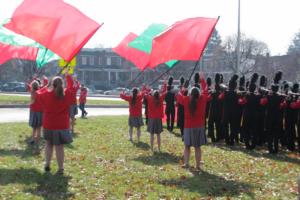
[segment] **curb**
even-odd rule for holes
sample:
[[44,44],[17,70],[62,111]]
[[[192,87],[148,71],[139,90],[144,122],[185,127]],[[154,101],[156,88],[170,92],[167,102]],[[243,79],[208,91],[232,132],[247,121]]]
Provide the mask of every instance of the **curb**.
[[[126,105],[87,105],[84,107],[89,108],[127,108],[130,106]],[[3,108],[29,108],[29,105],[11,104],[13,105],[0,105],[0,109]]]

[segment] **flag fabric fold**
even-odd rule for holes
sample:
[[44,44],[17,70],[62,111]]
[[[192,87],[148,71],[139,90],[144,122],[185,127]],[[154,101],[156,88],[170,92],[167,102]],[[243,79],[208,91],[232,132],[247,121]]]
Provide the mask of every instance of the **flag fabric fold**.
[[[148,53],[146,54],[151,54],[152,50],[153,37],[154,38],[160,34],[165,30],[166,30],[168,26],[164,24],[156,24],[154,23],[147,27],[147,29],[143,31],[144,32],[128,44],[128,46],[135,48],[139,50]],[[169,60],[164,63],[170,68],[174,66],[173,65],[177,63],[177,60]],[[155,68],[157,66],[150,66],[151,68]],[[147,62],[147,67],[149,67]],[[150,60],[150,55],[149,58]]]
[[72,59],[88,41],[101,26],[96,22],[89,18],[72,6],[60,0],[24,0],[23,2],[15,11],[10,22],[4,26],[17,34],[21,34],[34,40],[46,47],[67,61],[71,61]]
[[38,48],[38,52],[36,58],[36,63],[38,68],[42,67],[46,64],[52,61],[60,59],[59,58],[59,56],[54,53],[50,50],[49,50],[37,42],[22,35],[17,34],[9,30],[2,26],[5,22],[4,23],[0,23],[0,42],[4,44],[7,44],[13,46],[21,46],[34,47]]
[[146,53],[146,52],[138,50],[138,49],[128,46],[128,44],[132,41],[137,38],[137,35],[133,33],[129,33],[119,44],[117,47],[113,48],[113,51],[122,57],[123,57],[127,60],[133,63],[136,67],[142,71],[146,68],[147,64],[149,61],[149,54]]
[[152,50],[150,55],[149,66],[154,67],[161,63],[163,63],[172,60],[188,60],[195,61],[199,60],[215,27],[217,23],[218,19],[216,18],[208,18],[199,17],[195,18],[190,18],[177,22],[168,28],[162,33],[154,38],[152,44]]
[[39,49],[35,47],[21,46],[13,46],[8,44],[4,44],[0,42],[0,50],[1,54],[0,59],[0,64],[3,64],[8,61],[15,58],[21,59],[32,60],[34,61],[36,59],[37,55]]

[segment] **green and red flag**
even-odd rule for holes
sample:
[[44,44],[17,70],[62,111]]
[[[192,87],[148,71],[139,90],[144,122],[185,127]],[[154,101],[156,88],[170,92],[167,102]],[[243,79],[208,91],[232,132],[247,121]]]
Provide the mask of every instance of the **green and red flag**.
[[167,29],[162,33],[153,39],[152,48],[149,64],[150,67],[154,67],[161,63],[166,62],[170,60],[188,60],[195,61],[199,60],[218,21],[218,18],[208,18],[199,17],[195,18],[191,18],[180,21],[174,24]]
[[24,0],[18,8],[14,12],[10,22],[4,26],[17,34],[21,34],[34,40],[46,47],[67,61],[71,61],[72,59],[88,41],[101,26],[96,22],[86,16],[77,9],[61,0]]
[[[134,48],[135,48],[148,54],[150,54],[152,51],[152,44],[153,38],[160,34],[165,30],[166,30],[168,26],[164,24],[151,24],[144,32],[131,42],[127,45]],[[177,60],[167,60],[165,63],[167,66],[171,68],[176,62],[177,64]],[[157,67],[155,66],[151,66],[151,68]],[[147,65],[146,65],[147,67],[149,66]]]
[[149,61],[149,54],[146,53],[146,52],[138,50],[138,49],[128,46],[129,43],[137,38],[137,35],[133,33],[129,33],[119,44],[117,47],[113,48],[113,51],[122,57],[123,57],[127,60],[133,63],[136,67],[142,71],[146,68],[147,64]]
[[22,59],[31,60],[35,61],[38,53],[38,51],[39,49],[35,47],[23,46],[13,46],[9,44],[4,44],[0,42],[0,65],[3,64],[8,61],[15,58]]
[[[33,47],[38,48],[38,52],[35,60],[38,68],[42,67],[46,64],[52,61],[60,59],[60,57],[37,42],[22,35],[17,34],[9,30],[4,27],[3,26],[4,23],[8,23],[6,21],[2,23],[0,23],[0,42],[4,44],[6,44],[12,47]],[[22,52],[25,54],[23,57],[26,57],[26,52]],[[1,55],[2,57],[5,55]],[[13,57],[16,58],[18,57]]]

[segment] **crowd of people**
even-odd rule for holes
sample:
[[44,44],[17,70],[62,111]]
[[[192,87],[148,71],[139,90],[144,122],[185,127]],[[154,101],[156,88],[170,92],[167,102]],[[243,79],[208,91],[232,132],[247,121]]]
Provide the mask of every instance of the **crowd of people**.
[[[300,125],[299,108],[300,110],[299,87],[298,83],[292,84],[286,81],[281,81],[282,77],[282,72],[278,71],[275,75],[273,82],[267,90],[267,78],[254,73],[247,82],[244,76],[233,75],[227,84],[224,83],[222,74],[216,73],[213,85],[211,77],[204,80],[203,74],[196,73],[194,77],[194,84],[190,86],[189,81],[185,81],[183,77],[180,80],[179,91],[176,91],[173,85],[173,77],[169,78],[168,84],[165,84],[161,92],[144,86],[139,93],[137,88],[134,88],[132,95],[121,94],[120,97],[129,102],[130,109],[129,124],[130,139],[132,142],[132,131],[135,126],[138,130],[138,139],[140,136],[140,129],[143,124],[142,117],[142,98],[145,105],[145,114],[147,130],[150,134],[151,148],[153,152],[153,135],[157,134],[158,148],[159,151],[161,146],[160,137],[162,130],[162,120],[165,113],[167,118],[166,122],[168,131],[172,133],[176,115],[177,119],[177,126],[180,130],[184,144],[184,168],[189,166],[190,147],[195,147],[195,152],[196,168],[200,168],[201,160],[201,146],[207,143],[207,137],[210,138],[212,143],[225,142],[226,145],[231,146],[238,144],[244,144],[245,148],[249,150],[253,150],[258,146],[267,146],[268,150],[270,154],[278,154],[279,148],[291,150],[300,152],[300,139],[299,135]],[[165,110],[164,108],[163,101],[165,101]]]
[[[158,151],[161,151],[161,134],[163,130],[163,119],[166,114],[167,131],[173,132],[175,120],[177,117],[177,126],[180,130],[184,147],[184,168],[188,168],[191,148],[195,149],[196,170],[201,168],[201,146],[207,144],[207,137],[211,139],[211,143],[224,142],[230,146],[240,143],[244,144],[247,149],[252,150],[257,146],[267,145],[270,154],[277,154],[280,148],[286,148],[291,151],[300,151],[300,139],[298,131],[300,126],[299,109],[300,109],[299,88],[298,82],[291,85],[286,81],[281,81],[283,73],[277,72],[271,85],[267,90],[267,78],[254,73],[248,81],[242,76],[233,75],[227,84],[224,84],[222,74],[216,73],[214,83],[210,77],[205,80],[203,73],[196,73],[192,85],[182,77],[178,89],[174,88],[172,76],[163,85],[161,90],[156,90],[144,85],[139,92],[139,88],[133,88],[131,94],[120,93],[120,97],[129,102],[129,116],[128,120],[130,141],[133,142],[133,130],[137,128],[137,140],[140,141],[141,128],[144,124],[142,109],[144,103],[147,130],[150,134],[150,140],[151,150],[154,151],[154,141],[156,135]],[[62,174],[64,169],[64,144],[72,143],[72,135],[76,121],[75,116],[77,112],[77,92],[80,88],[79,107],[82,111],[81,118],[86,117],[87,113],[85,109],[87,90],[76,78],[66,74],[66,88],[61,77],[54,77],[49,84],[47,78],[43,77],[43,83],[35,77],[28,85],[31,97],[29,124],[33,130],[31,144],[38,144],[43,126],[43,135],[46,141],[45,154],[46,160],[45,171],[51,171],[50,165],[54,147],[59,168],[58,173]]]

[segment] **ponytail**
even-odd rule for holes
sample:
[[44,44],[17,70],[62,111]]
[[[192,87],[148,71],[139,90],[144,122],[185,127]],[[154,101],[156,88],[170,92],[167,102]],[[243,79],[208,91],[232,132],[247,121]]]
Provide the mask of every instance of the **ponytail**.
[[191,92],[189,107],[189,110],[192,116],[194,116],[197,108],[197,101],[199,97],[199,89],[194,87]]
[[157,107],[160,105],[160,97],[159,99],[160,96],[158,91],[155,91],[153,97],[154,95],[154,102]]
[[65,94],[64,93],[63,82],[62,78],[57,76],[58,77],[54,77],[53,80],[52,84],[56,97],[60,98],[58,99],[63,99]]
[[138,90],[139,89],[135,88],[132,90],[132,103],[131,101],[132,105],[133,105],[137,104],[136,103],[137,98]]

